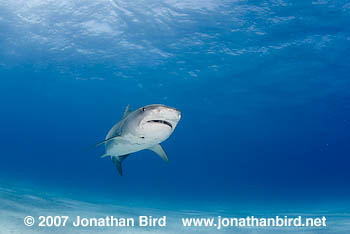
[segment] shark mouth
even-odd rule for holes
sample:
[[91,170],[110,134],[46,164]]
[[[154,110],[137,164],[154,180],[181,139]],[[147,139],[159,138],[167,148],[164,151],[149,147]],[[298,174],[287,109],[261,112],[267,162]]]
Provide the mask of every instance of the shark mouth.
[[146,122],[153,123],[159,123],[167,125],[171,128],[172,128],[172,124],[171,123],[164,120],[151,120]]

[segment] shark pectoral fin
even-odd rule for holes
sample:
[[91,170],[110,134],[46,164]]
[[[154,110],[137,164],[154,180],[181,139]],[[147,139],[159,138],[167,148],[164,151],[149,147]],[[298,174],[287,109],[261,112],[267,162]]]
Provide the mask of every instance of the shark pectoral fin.
[[104,158],[109,156],[111,155],[106,154],[102,154],[104,155],[100,156],[100,158]]
[[127,105],[127,106],[122,117],[122,119],[126,117],[130,112],[132,112],[130,108],[130,105]]
[[160,156],[164,161],[168,162],[168,158],[165,152],[160,144],[158,144],[148,149],[154,152]]
[[112,137],[111,137],[102,141],[95,145],[95,147],[99,146],[109,141],[114,140],[119,137],[121,136],[114,136]]
[[111,157],[112,161],[112,162],[116,164],[116,167],[118,171],[121,176],[123,175],[122,166],[122,162],[125,158],[129,156],[129,153],[128,155],[118,156]]

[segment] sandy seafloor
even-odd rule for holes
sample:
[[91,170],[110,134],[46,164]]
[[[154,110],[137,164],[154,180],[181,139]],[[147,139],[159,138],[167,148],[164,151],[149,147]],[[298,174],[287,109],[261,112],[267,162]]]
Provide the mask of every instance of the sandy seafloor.
[[[179,205],[176,203],[153,200],[146,203],[141,201],[129,199],[111,200],[107,201],[89,196],[83,197],[83,193],[77,194],[70,194],[51,192],[41,192],[42,187],[26,187],[14,186],[7,183],[0,186],[0,234],[21,233],[116,233],[260,233],[264,234],[273,233],[317,233],[348,234],[350,231],[350,213],[345,205],[342,206],[338,204],[334,206],[326,204],[316,206],[325,208],[306,208],[286,206],[281,205],[268,208],[260,205],[255,207],[251,205],[247,206],[243,204],[214,206],[201,206],[194,203],[192,208],[190,203]],[[305,217],[320,217],[325,216],[327,219],[327,227],[222,227],[219,231],[214,227],[183,227],[181,220],[182,217],[216,217],[219,215],[222,217],[236,217],[240,218],[253,215],[256,217],[273,217],[277,215],[281,217],[287,216],[292,217],[300,216]],[[87,217],[102,218],[108,216],[131,218],[135,219],[135,227],[73,227],[72,222],[76,216]],[[62,215],[70,217],[65,227],[37,227],[37,223],[31,227],[24,226],[23,218],[29,215],[36,218],[40,216],[51,216]],[[157,217],[167,216],[167,223],[166,227],[138,227],[138,217],[143,215]]]

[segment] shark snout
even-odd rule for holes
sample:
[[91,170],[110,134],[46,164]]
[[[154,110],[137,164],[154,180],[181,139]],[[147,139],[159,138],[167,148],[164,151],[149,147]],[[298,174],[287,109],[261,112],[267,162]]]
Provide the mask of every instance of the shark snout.
[[177,119],[180,120],[181,118],[181,112],[179,111],[177,111]]
[[152,105],[146,106],[142,108],[141,107],[142,112],[146,114],[145,117],[141,122],[141,124],[145,123],[160,124],[167,125],[172,128],[174,128],[180,120],[181,118],[181,111],[175,108],[159,104],[154,104]]
[[164,110],[160,112],[163,112],[164,116],[165,116],[172,120],[179,121],[181,118],[181,112],[177,109],[170,107],[168,107]]

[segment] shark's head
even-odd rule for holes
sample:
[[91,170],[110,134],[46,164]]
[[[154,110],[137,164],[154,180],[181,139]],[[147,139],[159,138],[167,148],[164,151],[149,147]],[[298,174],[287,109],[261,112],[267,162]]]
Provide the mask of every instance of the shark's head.
[[174,108],[159,104],[154,104],[142,107],[135,111],[135,113],[137,116],[137,122],[136,133],[140,138],[154,142],[159,142],[163,141],[169,137],[174,130],[178,123],[181,117],[181,112]]

